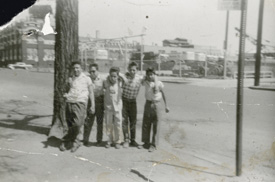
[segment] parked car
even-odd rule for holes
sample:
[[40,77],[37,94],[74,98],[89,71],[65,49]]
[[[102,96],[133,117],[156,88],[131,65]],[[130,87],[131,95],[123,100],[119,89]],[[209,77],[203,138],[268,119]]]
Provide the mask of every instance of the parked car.
[[8,64],[8,66],[7,67],[13,70],[16,69],[23,69],[27,70],[28,69],[33,68],[33,66],[29,64],[27,64],[23,62],[18,62],[14,64]]

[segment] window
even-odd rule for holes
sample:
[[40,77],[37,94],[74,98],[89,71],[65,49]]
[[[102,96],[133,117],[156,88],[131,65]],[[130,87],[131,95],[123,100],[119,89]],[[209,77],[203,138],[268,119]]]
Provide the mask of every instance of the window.
[[165,52],[165,50],[160,50],[158,51],[160,54],[164,54]]

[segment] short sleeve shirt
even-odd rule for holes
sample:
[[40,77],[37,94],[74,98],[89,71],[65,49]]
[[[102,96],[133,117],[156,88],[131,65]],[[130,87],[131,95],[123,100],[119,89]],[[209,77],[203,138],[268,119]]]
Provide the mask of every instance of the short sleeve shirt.
[[144,82],[145,90],[145,96],[146,100],[153,101],[160,101],[162,99],[162,95],[160,91],[161,90],[165,87],[164,86],[162,82],[160,81],[155,82],[157,83],[153,82],[146,81]]
[[66,97],[67,97],[67,102],[74,103],[78,102],[82,102],[86,104],[87,104],[89,96],[89,87],[93,85],[91,79],[83,73],[82,73],[77,77],[72,77],[72,82],[70,86],[70,89]]
[[104,82],[105,95],[104,96],[104,105],[106,110],[113,111],[121,111],[122,107],[121,93],[121,89],[122,85],[121,82],[118,82],[114,84],[111,84],[108,78],[107,76],[107,78]]
[[92,79],[93,84],[94,88],[93,91],[94,89],[94,96],[96,97],[103,96],[103,79],[98,75],[94,80]]
[[140,89],[141,83],[143,78],[140,76],[136,74],[134,78],[132,78],[129,76],[125,75],[125,76],[127,80],[124,84],[123,86],[123,90],[122,97],[128,99],[136,99],[136,98],[138,95]]

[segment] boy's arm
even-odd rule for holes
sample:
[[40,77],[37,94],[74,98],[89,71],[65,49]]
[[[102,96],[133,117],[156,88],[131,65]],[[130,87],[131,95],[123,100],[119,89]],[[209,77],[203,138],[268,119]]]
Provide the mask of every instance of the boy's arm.
[[162,95],[163,100],[165,104],[165,110],[167,114],[169,111],[170,111],[167,105],[166,99],[163,89],[160,89],[160,91]]
[[140,78],[140,81],[141,85],[145,85],[144,84],[146,80],[146,75],[142,75]]
[[103,91],[104,96],[105,95],[106,89],[106,80],[103,80],[103,89],[102,87]]
[[89,110],[93,115],[95,112],[95,103],[94,98],[93,85],[89,85],[88,90],[89,88],[89,98],[91,102],[91,108],[90,106]]
[[[121,80],[123,84],[128,82],[128,80],[126,76],[126,75],[118,73],[120,74],[118,75],[120,80],[120,82]],[[126,74],[127,74],[127,73],[126,72]]]

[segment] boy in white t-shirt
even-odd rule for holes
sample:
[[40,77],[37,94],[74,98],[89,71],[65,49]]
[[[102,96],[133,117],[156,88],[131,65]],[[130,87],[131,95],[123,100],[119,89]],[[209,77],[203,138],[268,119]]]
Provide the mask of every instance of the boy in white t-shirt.
[[[163,89],[164,86],[162,82],[157,79],[154,68],[148,68],[146,71],[146,78],[143,84],[145,87],[145,95],[146,101],[144,109],[143,121],[142,126],[142,139],[143,145],[139,146],[139,148],[144,148],[149,149],[149,152],[153,152],[156,148],[156,144],[158,144],[158,140],[159,128],[160,127],[159,123],[161,119],[160,102],[162,98],[165,104],[165,110],[167,114],[169,112],[169,108],[167,106],[165,95]],[[151,127],[153,124],[153,129],[152,140],[150,143],[150,139]]]

